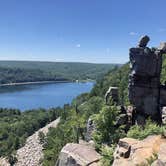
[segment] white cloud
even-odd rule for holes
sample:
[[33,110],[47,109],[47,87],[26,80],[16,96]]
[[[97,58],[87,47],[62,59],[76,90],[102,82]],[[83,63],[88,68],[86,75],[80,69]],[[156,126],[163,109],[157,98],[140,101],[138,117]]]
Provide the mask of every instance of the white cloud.
[[77,44],[76,47],[79,48],[82,46],[79,44]]
[[159,32],[166,32],[166,28],[161,28],[160,27]]
[[129,35],[134,36],[138,34],[135,32],[130,32]]
[[55,61],[60,62],[64,61],[64,59],[62,59],[58,58],[60,59],[55,59]]
[[106,48],[106,51],[109,55],[110,51],[110,48]]

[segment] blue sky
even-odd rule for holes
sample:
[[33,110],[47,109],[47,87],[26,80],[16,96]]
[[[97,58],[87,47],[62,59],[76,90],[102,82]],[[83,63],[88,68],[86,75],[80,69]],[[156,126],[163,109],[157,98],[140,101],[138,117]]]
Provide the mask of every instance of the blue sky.
[[128,61],[128,48],[137,45],[138,38],[142,35],[148,34],[151,39],[150,46],[158,46],[160,42],[166,40],[166,14],[165,10],[166,2],[165,0],[0,0],[0,60],[29,60],[52,61],[75,61],[101,63],[124,63]]

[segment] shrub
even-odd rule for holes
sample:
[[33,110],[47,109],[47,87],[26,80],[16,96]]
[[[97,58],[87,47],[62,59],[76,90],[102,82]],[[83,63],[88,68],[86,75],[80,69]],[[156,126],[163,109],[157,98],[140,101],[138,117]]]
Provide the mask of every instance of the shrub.
[[100,144],[105,143],[109,145],[116,143],[123,135],[124,137],[124,131],[119,127],[118,129],[116,126],[116,120],[119,113],[119,112],[116,106],[112,105],[114,106],[104,106],[99,113],[91,117],[94,121],[96,127],[96,131],[94,133],[93,138],[96,144]]
[[142,140],[143,139],[150,135],[158,135],[163,133],[163,127],[158,126],[158,125],[150,120],[147,120],[145,127],[144,125],[144,130],[141,126],[135,125],[132,127],[130,129],[127,134],[127,137],[138,139]]
[[101,151],[101,153],[102,157],[101,162],[104,166],[108,166],[112,165],[114,159],[113,155],[115,147],[113,145],[112,147],[106,146],[102,146]]

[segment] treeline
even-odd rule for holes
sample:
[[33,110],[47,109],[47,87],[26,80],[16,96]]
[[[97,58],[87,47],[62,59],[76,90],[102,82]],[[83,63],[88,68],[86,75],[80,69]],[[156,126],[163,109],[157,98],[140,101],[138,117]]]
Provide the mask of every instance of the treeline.
[[63,78],[52,73],[44,71],[38,69],[34,70],[35,69],[28,69],[12,68],[4,68],[0,67],[0,84],[4,84],[17,83],[28,82],[45,81],[68,81],[68,79]]
[[44,110],[44,109],[33,110],[22,112],[18,110],[12,109],[0,109],[0,157],[3,156],[7,156],[10,158],[15,151],[19,148],[24,145],[25,141],[28,136],[33,134],[38,129],[43,127],[48,123],[54,120],[58,117],[60,116],[61,108],[57,108],[55,109]]
[[94,80],[98,79],[103,75],[106,73],[115,66],[117,65],[113,64],[101,64],[81,63],[77,63],[57,62],[45,62],[15,61],[0,61],[0,84],[11,83],[21,82],[38,81],[53,81],[58,79],[63,80],[83,80],[90,79]]

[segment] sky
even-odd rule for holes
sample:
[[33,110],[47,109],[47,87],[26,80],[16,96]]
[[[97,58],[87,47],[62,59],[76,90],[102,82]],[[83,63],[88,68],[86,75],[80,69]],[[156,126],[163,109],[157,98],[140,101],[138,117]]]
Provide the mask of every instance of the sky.
[[129,48],[137,45],[139,37],[146,34],[152,38],[148,46],[158,46],[161,41],[166,41],[166,14],[165,10],[166,2],[165,0],[0,0],[0,60],[18,60],[53,61],[105,63],[124,63],[128,61],[128,52]]

